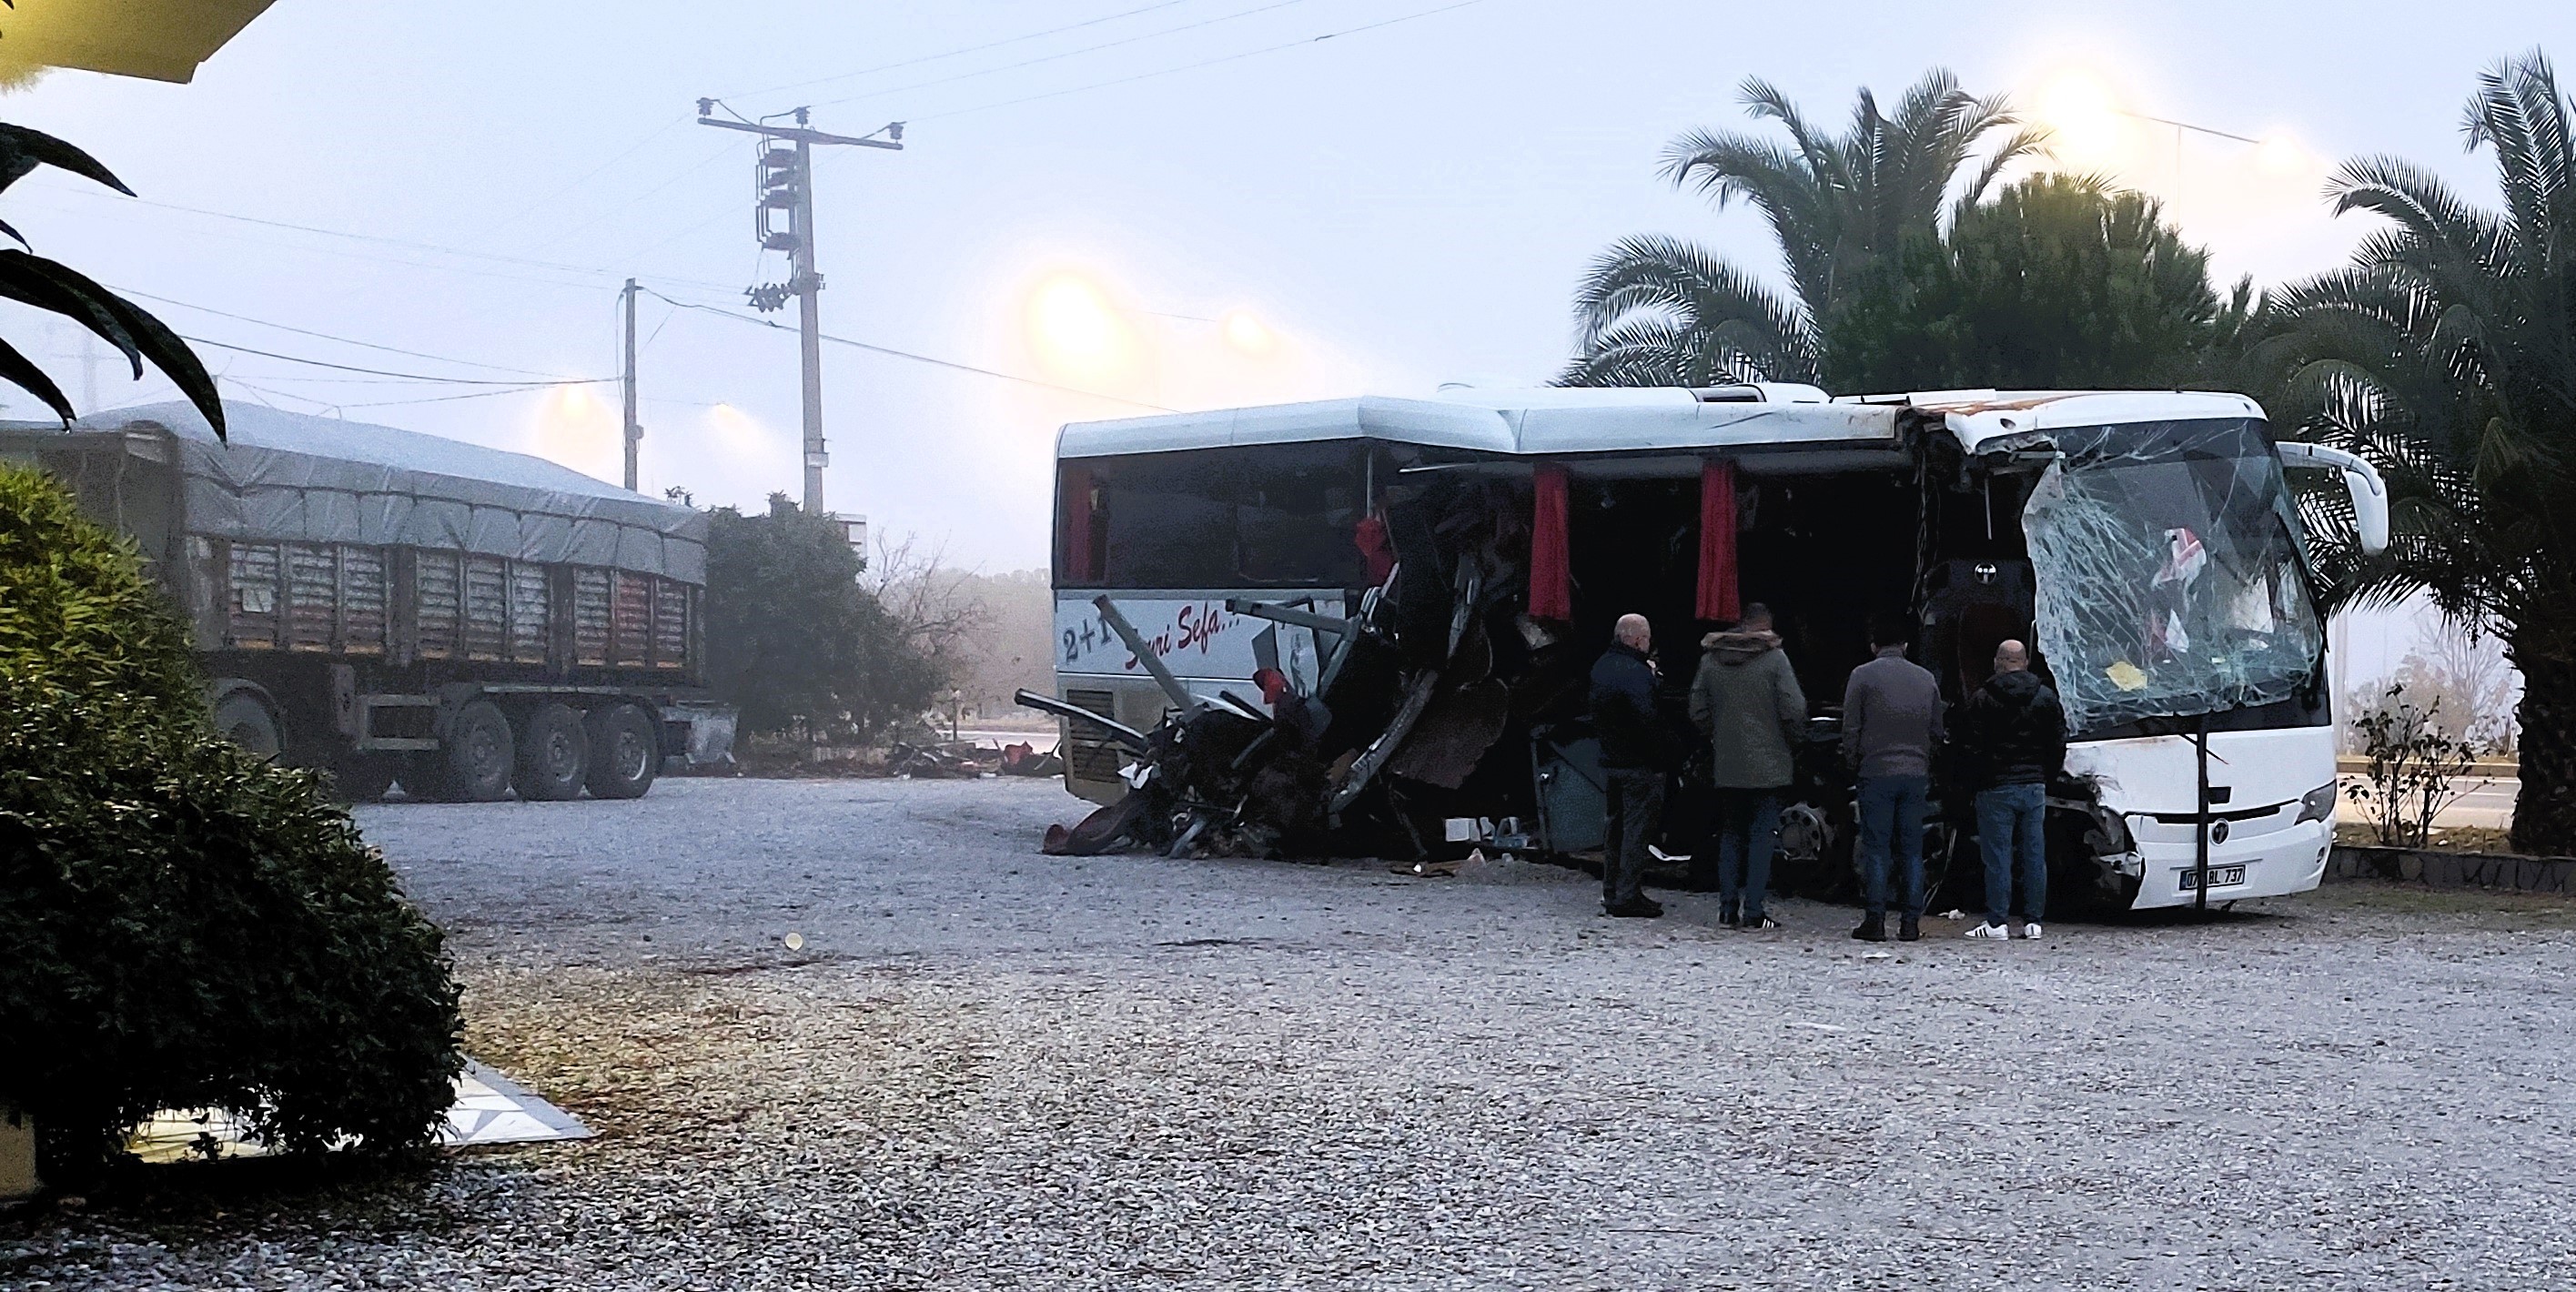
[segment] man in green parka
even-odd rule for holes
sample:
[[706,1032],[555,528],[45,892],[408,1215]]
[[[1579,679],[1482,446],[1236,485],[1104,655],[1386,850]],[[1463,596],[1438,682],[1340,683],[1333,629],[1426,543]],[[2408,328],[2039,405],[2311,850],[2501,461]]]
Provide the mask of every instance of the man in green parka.
[[1707,634],[1690,698],[1690,717],[1712,746],[1712,782],[1717,792],[1716,841],[1721,920],[1726,926],[1760,930],[1781,927],[1765,911],[1768,882],[1784,795],[1794,779],[1793,751],[1807,719],[1807,704],[1764,604],[1751,603],[1734,629]]

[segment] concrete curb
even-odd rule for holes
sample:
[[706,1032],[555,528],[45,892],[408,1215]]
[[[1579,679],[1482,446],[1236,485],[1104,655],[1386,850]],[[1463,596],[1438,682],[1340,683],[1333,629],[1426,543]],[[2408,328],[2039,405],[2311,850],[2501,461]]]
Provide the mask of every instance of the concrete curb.
[[2561,857],[2537,858],[2505,854],[2448,852],[2424,849],[2340,845],[2333,848],[2324,877],[2329,881],[2369,879],[2422,884],[2435,889],[2482,889],[2576,896],[2576,858]]

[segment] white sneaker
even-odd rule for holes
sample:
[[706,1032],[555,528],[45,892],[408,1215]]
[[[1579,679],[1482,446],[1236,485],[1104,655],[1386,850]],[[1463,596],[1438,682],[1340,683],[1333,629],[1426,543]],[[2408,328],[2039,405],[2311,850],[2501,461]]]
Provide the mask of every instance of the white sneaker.
[[1968,929],[1964,936],[1971,939],[2008,940],[2011,936],[2007,926],[1999,923],[1980,923]]
[[2036,922],[2031,922],[2024,925],[2021,936],[2026,939],[2036,940],[2042,938],[2043,934],[2042,925]]

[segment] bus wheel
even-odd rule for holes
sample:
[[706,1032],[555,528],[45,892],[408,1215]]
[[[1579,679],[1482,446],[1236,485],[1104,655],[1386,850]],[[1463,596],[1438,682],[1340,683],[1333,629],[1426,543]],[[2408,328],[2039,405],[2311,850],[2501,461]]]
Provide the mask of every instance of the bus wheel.
[[594,797],[606,799],[631,799],[640,797],[649,789],[658,771],[660,752],[655,720],[643,709],[635,704],[617,703],[592,710],[589,716],[589,765],[585,784]]
[[513,732],[499,707],[488,700],[477,699],[462,706],[452,720],[433,763],[434,774],[430,797],[447,801],[485,802],[502,800],[508,792],[515,759]]
[[518,734],[513,783],[521,799],[531,801],[565,801],[580,796],[588,769],[590,743],[582,717],[563,703],[547,703],[531,711]]
[[283,752],[284,744],[278,722],[268,705],[256,695],[246,691],[235,691],[222,699],[214,711],[214,726],[219,735],[255,756],[270,761],[277,761]]

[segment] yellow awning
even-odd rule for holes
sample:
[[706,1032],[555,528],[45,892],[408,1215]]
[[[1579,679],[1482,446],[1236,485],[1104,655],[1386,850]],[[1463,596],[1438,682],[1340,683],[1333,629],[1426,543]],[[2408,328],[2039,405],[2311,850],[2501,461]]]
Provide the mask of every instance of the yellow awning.
[[274,0],[15,0],[13,8],[0,8],[0,72],[19,72],[42,67],[62,67],[182,83],[192,80],[197,68],[268,7]]

